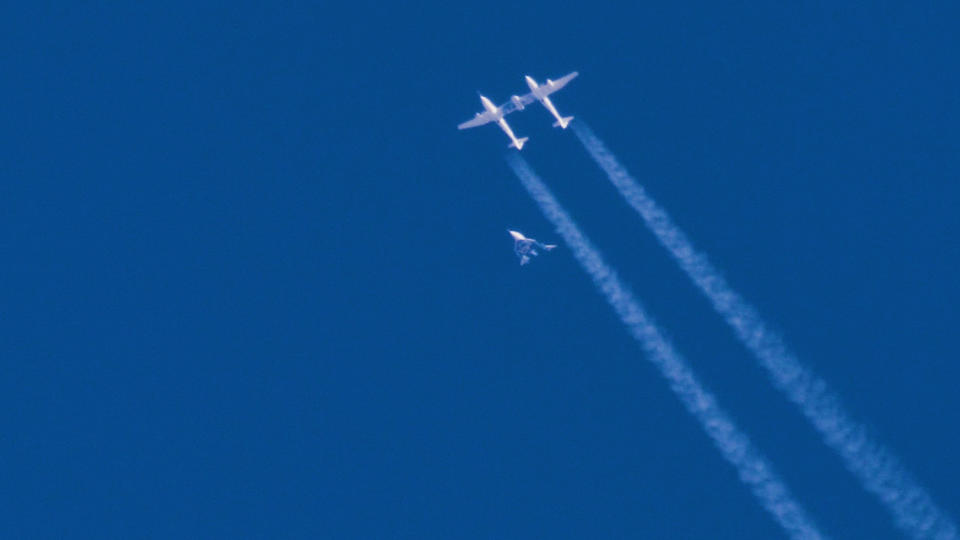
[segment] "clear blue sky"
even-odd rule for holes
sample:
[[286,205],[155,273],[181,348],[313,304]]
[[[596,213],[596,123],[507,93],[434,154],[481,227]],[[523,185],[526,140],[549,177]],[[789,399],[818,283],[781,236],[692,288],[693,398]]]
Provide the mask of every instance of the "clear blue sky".
[[[8,9],[1,24],[0,191],[0,337],[3,485],[0,537],[21,538],[775,538],[783,536],[651,367],[564,246],[520,269],[506,231],[510,227],[551,243],[559,240],[503,162],[507,140],[494,126],[459,133],[454,127],[479,110],[478,90],[498,102],[524,89],[523,74],[543,79],[579,69],[581,76],[555,98],[560,111],[586,121],[793,348],[898,455],[949,514],[960,517],[960,402],[956,331],[959,305],[960,91],[956,3],[771,6],[686,2],[621,9],[537,1],[452,6],[233,2],[112,6],[83,3],[23,3]],[[531,139],[523,151],[718,398],[775,466],[824,531],[836,538],[899,538],[888,517],[782,397],[610,185],[570,133],[552,129],[549,114],[537,107],[508,117],[516,132]]]

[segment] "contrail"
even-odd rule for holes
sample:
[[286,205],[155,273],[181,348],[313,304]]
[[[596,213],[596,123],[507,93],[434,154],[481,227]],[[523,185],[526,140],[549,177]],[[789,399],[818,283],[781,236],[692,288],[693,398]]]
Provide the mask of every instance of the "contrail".
[[736,293],[702,253],[696,251],[688,238],[616,159],[606,147],[582,121],[573,124],[573,130],[583,145],[628,203],[633,207],[660,242],[671,254],[683,270],[712,303],[715,309],[733,329],[737,337],[753,354],[767,371],[778,389],[796,404],[829,446],[841,456],[846,466],[859,480],[867,491],[876,496],[892,515],[898,527],[912,538],[945,540],[957,538],[957,528],[950,518],[939,509],[928,494],[900,464],[893,454],[869,436],[865,427],[851,419],[836,394],[827,388],[825,382],[800,363],[778,335],[767,328],[757,311]]
[[697,418],[722,454],[736,469],[741,479],[751,490],[765,508],[792,538],[801,539],[824,538],[766,461],[716,402],[715,398],[701,385],[685,362],[651,320],[638,302],[601,257],[599,253],[523,158],[516,154],[508,156],[508,163],[549,221],[555,226],[581,265],[587,272],[633,336],[647,353],[648,357],[659,370],[690,413]]

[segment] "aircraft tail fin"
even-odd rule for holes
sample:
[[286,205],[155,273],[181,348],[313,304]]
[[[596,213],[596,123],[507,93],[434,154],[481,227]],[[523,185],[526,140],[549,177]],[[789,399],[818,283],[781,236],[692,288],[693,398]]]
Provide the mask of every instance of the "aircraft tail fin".
[[524,145],[527,141],[529,137],[523,137],[519,139],[517,139],[508,146],[511,147],[518,149],[516,150],[521,150]]
[[573,116],[569,116],[567,117],[563,117],[553,124],[553,127],[560,127],[564,129],[565,129],[573,118]]

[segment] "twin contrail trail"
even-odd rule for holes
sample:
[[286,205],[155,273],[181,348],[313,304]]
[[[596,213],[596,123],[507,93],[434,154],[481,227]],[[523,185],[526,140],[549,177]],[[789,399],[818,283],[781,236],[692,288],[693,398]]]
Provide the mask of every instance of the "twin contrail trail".
[[898,527],[913,538],[945,540],[957,538],[957,528],[950,518],[939,509],[928,494],[900,464],[893,454],[871,438],[864,426],[851,419],[836,394],[829,390],[823,380],[813,374],[788,350],[780,337],[768,329],[756,311],[733,290],[703,254],[696,251],[688,238],[616,159],[605,146],[582,121],[573,124],[573,130],[592,157],[604,171],[623,197],[638,213],[663,246],[667,249],[683,270],[712,303],[715,309],[733,329],[737,337],[753,354],[767,371],[774,383],[802,412],[824,439],[825,443],[840,455],[846,466],[859,480],[867,491],[875,495],[892,515]]
[[792,538],[803,539],[824,538],[814,524],[749,440],[717,404],[715,398],[698,381],[686,363],[647,315],[640,304],[601,257],[599,253],[523,158],[515,154],[508,156],[509,165],[550,222],[554,225],[569,247],[577,260],[587,272],[633,336],[642,347],[651,361],[660,371],[686,408],[701,424],[727,461],[735,467],[741,480],[748,486],[763,506]]

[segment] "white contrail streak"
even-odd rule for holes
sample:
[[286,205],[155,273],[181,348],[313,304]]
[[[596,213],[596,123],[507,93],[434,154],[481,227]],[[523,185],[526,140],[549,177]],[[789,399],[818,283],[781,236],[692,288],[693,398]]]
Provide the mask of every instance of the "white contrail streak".
[[792,538],[801,539],[824,538],[766,461],[716,402],[715,398],[698,381],[686,363],[647,315],[640,304],[623,284],[528,164],[516,153],[507,158],[509,164],[549,221],[555,226],[581,265],[594,281],[630,332],[646,352],[648,357],[659,370],[690,413],[697,418],[722,454],[736,469],[741,479],[751,490],[765,508]]
[[736,293],[702,253],[696,251],[688,238],[616,159],[606,147],[582,121],[573,124],[573,130],[592,157],[604,171],[626,201],[633,207],[660,242],[671,254],[683,270],[712,303],[715,309],[733,329],[737,337],[753,354],[767,371],[775,384],[802,412],[821,435],[827,445],[839,454],[847,467],[859,480],[867,491],[876,496],[892,515],[898,527],[912,538],[945,540],[957,538],[957,530],[950,518],[939,509],[928,494],[900,464],[891,452],[869,437],[864,426],[851,419],[836,394],[829,390],[823,380],[803,366],[778,335],[767,328],[757,311]]

